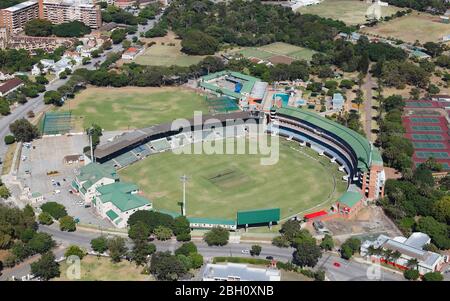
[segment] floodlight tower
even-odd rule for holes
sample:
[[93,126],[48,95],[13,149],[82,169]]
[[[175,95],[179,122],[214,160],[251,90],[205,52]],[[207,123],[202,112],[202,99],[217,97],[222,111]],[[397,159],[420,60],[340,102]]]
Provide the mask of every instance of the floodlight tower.
[[91,162],[94,163],[95,163],[93,153],[93,146],[92,137],[93,131],[93,127],[90,127],[88,131],[88,133],[90,144],[90,150]]
[[188,179],[189,178],[185,175],[184,175],[180,177],[180,179],[183,184],[183,192],[182,209],[182,215],[185,216],[186,216],[186,183]]

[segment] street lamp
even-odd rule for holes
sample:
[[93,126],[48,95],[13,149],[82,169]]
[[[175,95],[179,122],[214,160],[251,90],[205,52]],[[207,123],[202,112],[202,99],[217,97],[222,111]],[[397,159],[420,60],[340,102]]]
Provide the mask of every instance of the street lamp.
[[180,177],[180,180],[183,184],[183,192],[182,209],[182,215],[185,216],[186,216],[186,183],[188,179],[189,178],[185,175],[184,175]]

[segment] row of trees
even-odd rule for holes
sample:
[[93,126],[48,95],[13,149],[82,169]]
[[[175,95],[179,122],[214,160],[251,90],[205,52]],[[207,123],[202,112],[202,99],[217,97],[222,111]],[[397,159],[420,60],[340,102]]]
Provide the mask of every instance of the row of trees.
[[42,59],[51,59],[55,61],[58,61],[64,53],[66,49],[65,47],[59,47],[52,52],[48,52],[41,49],[35,50],[35,55],[31,55],[27,50],[23,49],[0,49],[0,71],[7,73],[22,72],[26,72],[31,71],[33,65],[37,63]]
[[53,223],[53,220],[59,220],[59,226],[61,231],[67,231],[71,232],[76,230],[76,223],[73,217],[69,216],[64,206],[61,204],[54,202],[47,202],[41,206],[42,212],[39,214],[38,219],[39,223],[46,225],[49,225]]
[[81,37],[87,34],[91,33],[91,29],[83,23],[79,21],[73,21],[65,23],[54,25],[51,21],[43,19],[35,19],[26,23],[24,27],[25,33],[30,36],[41,37],[46,37],[54,35],[58,37]]
[[429,246],[430,250],[445,249],[450,248],[450,198],[448,194],[447,186],[448,178],[444,178],[440,186],[435,186],[435,181],[432,175],[432,171],[438,171],[441,167],[434,160],[430,160],[415,169],[414,172],[405,172],[402,179],[398,180],[394,180],[390,179],[386,181],[385,190],[387,196],[379,201],[387,215],[399,226],[400,230],[406,234],[416,231],[424,232],[430,236],[434,245]]

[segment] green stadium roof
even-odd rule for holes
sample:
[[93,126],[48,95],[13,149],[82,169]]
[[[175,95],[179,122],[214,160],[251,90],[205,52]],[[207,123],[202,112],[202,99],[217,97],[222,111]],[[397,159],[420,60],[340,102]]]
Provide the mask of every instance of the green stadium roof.
[[382,165],[383,163],[381,155],[377,148],[373,147],[369,141],[365,137],[350,129],[315,113],[301,109],[295,108],[279,108],[277,113],[297,118],[323,129],[339,137],[348,143],[355,153],[358,159],[358,168],[363,171],[367,171],[372,164],[377,165]]
[[238,211],[237,214],[237,224],[240,225],[253,224],[257,224],[273,222],[278,222],[280,219],[280,208],[271,208],[269,209],[260,209],[256,210]]
[[363,198],[362,194],[358,192],[354,191],[346,191],[338,200],[339,202],[351,208]]
[[106,215],[112,220],[110,221],[114,221],[117,217],[118,219],[118,214],[114,211],[112,210],[110,210],[106,212]]
[[91,163],[80,168],[80,173],[77,177],[79,182],[83,182],[88,181],[82,185],[86,190],[95,183],[103,178],[110,178],[116,180],[120,179],[114,167],[110,166],[103,165],[95,163]]
[[201,218],[197,217],[189,217],[188,219],[190,223],[207,224],[226,225],[236,225],[236,221],[232,220],[222,219]]
[[137,194],[130,193],[137,190],[137,186],[133,184],[125,183],[121,182],[117,182],[112,184],[102,186],[97,188],[97,190],[100,194],[99,199],[104,203],[110,202],[114,204],[117,208],[123,212],[151,204],[149,200]]

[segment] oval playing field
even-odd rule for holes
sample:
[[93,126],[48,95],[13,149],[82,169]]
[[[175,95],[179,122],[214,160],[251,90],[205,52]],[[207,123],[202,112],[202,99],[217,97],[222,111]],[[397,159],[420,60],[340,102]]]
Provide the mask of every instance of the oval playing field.
[[342,174],[337,169],[337,165],[330,163],[329,159],[320,156],[309,148],[301,148],[297,143],[281,140],[279,160],[277,164],[266,166],[260,164],[261,155],[205,155],[176,155],[170,151],[149,157],[121,170],[120,175],[123,180],[137,183],[146,196],[152,201],[154,208],[180,212],[179,202],[182,198],[182,188],[180,180],[181,175],[186,174],[189,179],[187,185],[187,216],[192,217],[224,218],[235,219],[237,210],[245,210],[280,207],[282,218],[316,207],[325,207],[342,194],[346,188],[346,183],[342,181]]

